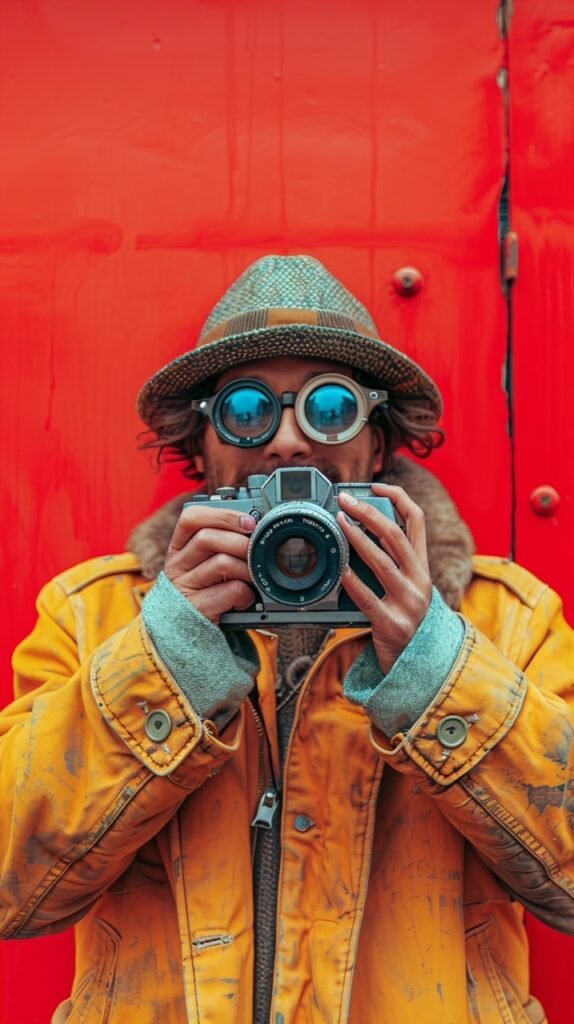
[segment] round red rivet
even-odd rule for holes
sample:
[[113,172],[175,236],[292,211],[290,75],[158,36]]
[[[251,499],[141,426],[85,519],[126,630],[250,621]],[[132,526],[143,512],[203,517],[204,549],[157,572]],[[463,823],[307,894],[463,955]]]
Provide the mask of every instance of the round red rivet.
[[421,290],[423,282],[422,274],[415,268],[411,266],[404,266],[395,271],[392,278],[393,287],[397,293],[405,297],[409,297],[416,294]]
[[530,503],[533,510],[537,515],[544,516],[548,516],[553,515],[556,511],[560,501],[560,497],[557,491],[551,485],[541,485],[533,490],[530,495]]

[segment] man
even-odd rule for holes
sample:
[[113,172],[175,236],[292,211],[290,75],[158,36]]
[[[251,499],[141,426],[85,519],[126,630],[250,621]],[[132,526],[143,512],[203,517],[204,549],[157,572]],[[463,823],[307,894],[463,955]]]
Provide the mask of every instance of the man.
[[[2,714],[2,767],[6,808],[0,822],[2,869],[0,900],[5,938],[34,936],[76,924],[77,976],[71,997],[53,1019],[70,1021],[306,1024],[310,1022],[542,1022],[543,1010],[529,994],[523,906],[559,930],[574,931],[571,759],[574,642],[556,595],[525,571],[500,559],[471,559],[472,542],[445,492],[427,472],[395,452],[401,446],[427,454],[439,440],[440,395],[432,381],[407,357],[379,340],[368,312],[318,262],[308,257],[266,257],[247,269],[217,304],[195,348],[161,369],[140,391],[139,410],[161,452],[177,453],[212,492],[285,467],[315,467],[335,484],[373,481],[374,504],[341,493],[336,525],[366,571],[344,570],[341,588],[367,620],[364,629],[292,624],[269,631],[219,625],[230,612],[247,614],[255,596],[246,557],[257,517],[218,498],[184,505],[180,498],[134,531],[129,554],[89,562],[59,576],[39,597],[39,624],[15,654],[18,700]],[[381,511],[388,498],[404,527]]]

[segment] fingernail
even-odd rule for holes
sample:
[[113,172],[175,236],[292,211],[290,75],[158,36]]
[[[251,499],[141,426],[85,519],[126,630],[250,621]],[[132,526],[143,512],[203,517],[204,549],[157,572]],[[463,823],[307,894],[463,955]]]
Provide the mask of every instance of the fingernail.
[[345,504],[354,505],[358,504],[358,500],[354,496],[348,492],[341,492],[340,497],[344,500]]
[[256,521],[254,517],[248,514],[246,515],[240,515],[240,524],[241,528],[245,530],[250,532],[254,529],[256,525]]
[[339,510],[336,515],[336,519],[339,523],[346,524],[350,526],[354,525],[354,521],[351,518],[345,511]]

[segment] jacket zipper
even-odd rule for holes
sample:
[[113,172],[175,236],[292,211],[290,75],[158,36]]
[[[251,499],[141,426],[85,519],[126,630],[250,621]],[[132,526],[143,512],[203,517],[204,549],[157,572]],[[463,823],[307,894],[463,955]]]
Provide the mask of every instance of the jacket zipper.
[[248,699],[248,703],[252,713],[258,735],[258,777],[257,800],[259,802],[266,788],[267,781],[267,774],[265,760],[265,755],[267,740],[262,719],[259,712],[256,708],[253,700],[250,695]]
[[271,829],[275,815],[279,805],[279,793],[272,784],[265,790],[260,800],[254,817],[251,823],[251,827],[267,830]]
[[269,749],[269,743],[262,719],[256,703],[256,697],[250,696],[249,703],[254,719],[258,734],[259,746],[258,797],[256,810],[251,823],[252,831],[251,851],[252,859],[254,865],[258,837],[261,830],[270,830],[273,824],[273,820],[280,804],[280,797],[281,787],[280,780],[276,778],[273,770],[271,753]]

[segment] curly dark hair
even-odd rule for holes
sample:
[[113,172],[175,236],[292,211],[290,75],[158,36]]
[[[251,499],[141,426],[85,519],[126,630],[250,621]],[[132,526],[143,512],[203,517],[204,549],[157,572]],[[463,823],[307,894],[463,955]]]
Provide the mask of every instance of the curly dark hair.
[[[201,452],[201,439],[206,420],[204,416],[190,409],[192,399],[213,395],[217,388],[217,378],[213,377],[203,382],[201,386],[159,399],[148,413],[148,429],[137,436],[141,450],[156,450],[156,465],[167,462],[183,462],[182,475],[188,479],[198,482],[204,478],[195,465],[195,456]],[[425,458],[444,442],[444,431],[437,425],[435,413],[424,399],[403,398],[392,394],[387,403],[374,410],[369,421],[381,427],[384,435],[387,458],[400,448],[405,448],[419,458]],[[381,387],[381,383],[358,372],[354,374],[356,381],[366,386]]]

